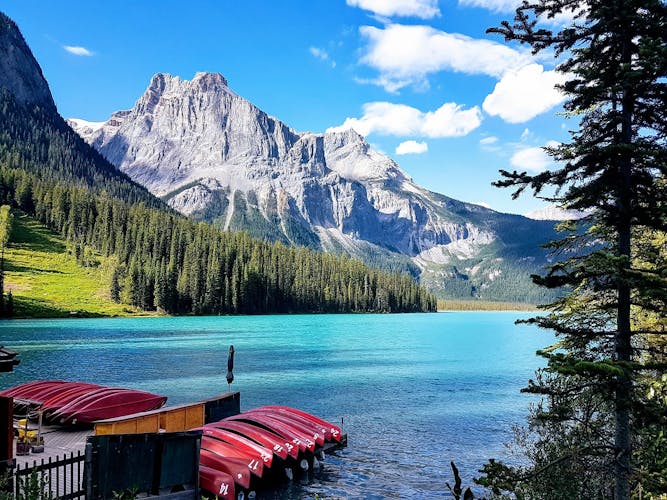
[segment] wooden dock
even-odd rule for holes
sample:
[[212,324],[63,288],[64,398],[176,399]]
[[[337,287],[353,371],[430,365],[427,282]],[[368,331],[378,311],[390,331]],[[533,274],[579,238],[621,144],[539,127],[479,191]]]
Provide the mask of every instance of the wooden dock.
[[43,427],[41,434],[44,440],[44,451],[39,453],[32,452],[27,455],[16,455],[16,437],[14,440],[14,456],[16,460],[16,464],[22,466],[26,464],[32,465],[35,462],[46,461],[50,458],[54,459],[61,458],[66,454],[79,451],[84,452],[86,443],[86,438],[94,434],[93,429],[69,429],[53,426]]
[[[17,465],[31,464],[44,460],[60,458],[69,453],[85,452],[86,437],[94,435],[128,434],[145,433],[174,432],[186,431],[193,428],[202,426],[210,418],[220,419],[231,414],[237,414],[240,410],[240,396],[238,392],[229,392],[204,401],[176,406],[167,406],[159,409],[96,422],[93,428],[86,429],[57,426],[42,426],[41,435],[44,441],[44,451],[39,453],[30,453],[26,455],[16,455],[16,439],[14,437],[13,452]],[[36,426],[32,423],[29,430],[36,430]]]

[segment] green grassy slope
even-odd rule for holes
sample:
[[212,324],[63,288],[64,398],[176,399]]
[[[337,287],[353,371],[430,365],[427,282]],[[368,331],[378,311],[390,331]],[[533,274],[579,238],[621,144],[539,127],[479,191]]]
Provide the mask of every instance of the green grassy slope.
[[14,317],[81,317],[145,315],[136,309],[124,304],[118,304],[109,299],[110,266],[109,259],[94,254],[87,256],[88,266],[79,265],[74,255],[73,247],[33,219],[15,211],[14,225],[9,245],[5,252],[5,293],[11,290],[14,301]]

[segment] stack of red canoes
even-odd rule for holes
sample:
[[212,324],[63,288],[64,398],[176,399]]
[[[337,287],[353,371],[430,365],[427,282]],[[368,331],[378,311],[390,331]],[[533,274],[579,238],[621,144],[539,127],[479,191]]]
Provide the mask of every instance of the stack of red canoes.
[[200,456],[200,484],[203,489],[220,498],[236,498],[235,491],[246,491],[261,480],[287,473],[290,478],[296,471],[306,469],[316,457],[322,458],[323,447],[328,443],[341,443],[342,433],[339,427],[306,412],[285,406],[264,406],[203,426]]
[[45,380],[22,384],[0,392],[0,396],[14,397],[19,404],[23,403],[42,410],[44,418],[48,421],[61,424],[87,424],[99,420],[127,415],[159,408],[165,404],[167,398],[147,392],[131,389],[107,387],[94,384],[78,382],[69,382],[58,380]]

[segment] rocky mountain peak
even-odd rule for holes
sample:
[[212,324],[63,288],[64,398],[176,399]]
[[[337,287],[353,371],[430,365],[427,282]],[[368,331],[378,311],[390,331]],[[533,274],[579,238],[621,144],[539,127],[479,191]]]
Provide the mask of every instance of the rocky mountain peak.
[[344,130],[339,130],[327,132],[325,135],[329,143],[337,147],[342,146],[346,144],[353,143],[365,143],[366,141],[364,137],[357,132],[352,128]]
[[47,83],[38,64],[15,23],[8,17],[4,13],[0,12],[0,66],[0,88],[4,88],[14,95],[19,102],[40,105],[52,110],[56,109],[55,105]]
[[173,80],[181,80],[178,78],[166,73],[157,73],[152,76],[148,88],[147,86],[146,92],[151,92],[160,95],[164,92],[167,86],[171,85]]
[[181,94],[188,91],[193,92],[208,92],[229,91],[228,83],[225,77],[219,73],[205,72],[197,72],[191,80],[184,80],[179,77],[166,73],[156,73],[152,78],[145,92],[160,96],[164,95]]
[[202,90],[206,91],[210,89],[217,89],[223,87],[228,87],[228,82],[224,76],[219,73],[211,72],[197,72],[193,78],[192,83],[199,85]]
[[79,120],[69,122],[82,136],[116,166],[180,212],[230,230],[242,229],[257,237],[339,253],[344,252],[372,263],[383,262],[422,271],[422,278],[439,287],[449,279],[459,280],[458,294],[486,297],[501,297],[502,281],[497,273],[505,273],[510,280],[516,269],[512,263],[501,269],[505,254],[516,255],[514,229],[526,224],[525,234],[537,234],[546,225],[518,217],[514,218],[433,193],[415,184],[393,159],[371,147],[365,138],[352,129],[323,133],[300,133],[232,91],[221,74],[200,72],[189,80],[158,72],[132,109],[114,113],[101,128]]

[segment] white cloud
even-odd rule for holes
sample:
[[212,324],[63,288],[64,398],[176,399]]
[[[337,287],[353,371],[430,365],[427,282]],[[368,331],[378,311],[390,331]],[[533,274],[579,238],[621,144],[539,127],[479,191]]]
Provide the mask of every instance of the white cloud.
[[390,92],[394,92],[408,85],[424,85],[427,75],[445,70],[470,74],[481,74],[500,78],[509,70],[522,67],[532,61],[528,52],[520,52],[505,45],[487,40],[476,39],[460,34],[443,32],[428,26],[411,26],[396,24],[390,24],[383,29],[370,26],[361,26],[360,33],[368,42],[360,62],[379,71],[379,77],[372,81]]
[[423,19],[429,19],[441,15],[438,5],[438,0],[347,0],[347,5],[360,8],[381,16],[406,16],[417,17]]
[[505,74],[496,85],[492,93],[486,97],[483,103],[483,109],[492,116],[497,116],[510,123],[523,123],[548,110],[559,104],[564,100],[564,96],[554,85],[565,82],[565,76],[555,71],[545,71],[540,64],[531,64]]
[[520,137],[521,142],[526,142],[533,139],[534,135],[532,131],[528,128],[525,128],[522,133]]
[[417,154],[422,154],[428,152],[428,144],[425,142],[418,142],[413,140],[409,140],[401,143],[396,147],[395,153],[396,155]]
[[316,58],[322,61],[327,62],[331,65],[332,69],[336,67],[336,62],[331,59],[327,51],[318,47],[311,46],[309,49],[310,54]]
[[565,82],[566,76],[553,70],[546,71],[528,52],[515,50],[503,44],[481,39],[474,39],[464,35],[448,33],[424,25],[412,26],[391,24],[382,28],[362,25],[360,32],[366,43],[360,62],[378,71],[377,77],[358,81],[362,83],[371,83],[381,86],[388,92],[396,92],[402,88],[411,85],[418,88],[428,88],[428,75],[444,71],[486,75],[498,79],[494,89],[484,100],[483,109],[492,116],[498,116],[508,123],[520,123],[525,122],[563,102],[564,96],[554,85]]
[[[552,158],[546,153],[542,147],[531,147],[521,149],[514,153],[510,159],[510,163],[513,167],[534,172],[540,172],[545,170],[554,165]],[[549,141],[546,146],[556,146],[558,143],[554,141]]]
[[577,15],[578,11],[576,11],[567,9],[561,12],[550,18],[544,15],[540,16],[540,22],[543,24],[550,25],[554,27],[561,27],[571,25],[574,21]]
[[351,128],[364,136],[374,133],[385,135],[406,136],[423,136],[434,138],[464,136],[481,125],[482,116],[481,111],[477,106],[470,109],[464,109],[455,103],[446,103],[434,111],[423,112],[411,106],[386,102],[373,102],[364,104],[362,108],[364,115],[360,118],[347,118],[341,126],[330,128],[327,132],[347,130]]
[[514,12],[518,6],[520,6],[522,2],[521,0],[459,0],[458,5],[470,7],[480,7],[495,12]]
[[[459,5],[469,7],[479,7],[497,13],[514,13],[518,7],[522,5],[522,0],[459,0]],[[576,14],[580,9],[573,10],[566,8],[561,12],[550,18],[545,15],[540,16],[539,21],[541,24],[550,25],[556,27],[561,27],[571,24],[574,19]]]
[[94,55],[94,53],[88,49],[84,47],[80,46],[72,46],[64,45],[63,48],[68,52],[74,55],[81,56],[90,56]]
[[492,136],[488,136],[480,139],[479,143],[482,150],[489,152],[497,152],[501,150],[500,146],[498,144],[499,140],[498,137]]

